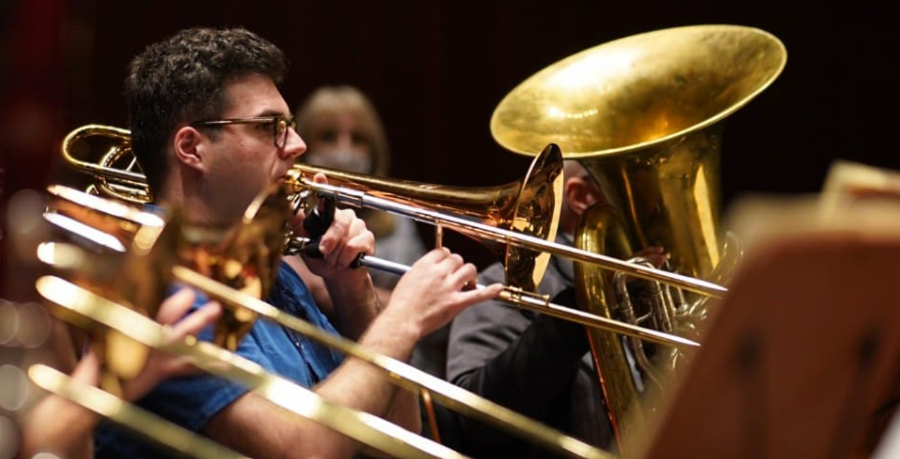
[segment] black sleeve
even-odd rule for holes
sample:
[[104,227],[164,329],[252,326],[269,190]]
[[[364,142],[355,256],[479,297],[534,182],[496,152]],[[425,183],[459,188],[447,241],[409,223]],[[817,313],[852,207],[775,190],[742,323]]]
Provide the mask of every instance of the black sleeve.
[[[448,379],[457,385],[532,418],[545,421],[554,402],[571,387],[580,361],[589,348],[585,328],[575,323],[488,302],[470,308],[459,315],[453,323],[448,351]],[[511,457],[524,455],[534,446],[514,436],[509,436],[468,418],[461,418],[459,422],[466,453],[479,457]],[[574,289],[568,288],[554,298],[553,302],[574,307]],[[545,289],[558,291],[566,286],[551,278]],[[485,273],[485,277],[498,274],[490,270]]]

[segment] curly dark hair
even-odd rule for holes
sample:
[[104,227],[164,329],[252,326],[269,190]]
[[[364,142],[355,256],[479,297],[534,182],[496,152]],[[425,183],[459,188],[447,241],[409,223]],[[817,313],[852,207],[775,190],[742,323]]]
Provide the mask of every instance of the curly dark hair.
[[133,150],[146,176],[153,195],[159,197],[167,174],[166,144],[178,123],[219,118],[229,103],[223,88],[229,79],[252,74],[267,76],[277,85],[281,84],[287,71],[287,63],[281,50],[270,42],[242,28],[227,29],[192,28],[183,30],[163,41],[152,45],[132,60],[125,83],[125,93],[129,109]]

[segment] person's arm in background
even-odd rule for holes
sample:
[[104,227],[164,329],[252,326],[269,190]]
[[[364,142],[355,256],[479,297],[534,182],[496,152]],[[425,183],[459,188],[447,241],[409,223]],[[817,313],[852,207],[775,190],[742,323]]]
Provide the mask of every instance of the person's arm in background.
[[[43,399],[25,415],[21,423],[22,433],[22,446],[17,457],[30,458],[42,451],[50,452],[71,458],[91,458],[93,454],[91,433],[99,421],[99,416],[83,407],[51,393]],[[170,340],[178,340],[190,335],[194,335],[217,319],[221,313],[221,307],[216,303],[209,303],[198,310],[184,317],[194,302],[194,293],[189,289],[183,289],[163,301],[155,320],[167,327],[166,332]],[[145,367],[135,379],[123,382],[124,400],[129,401],[139,399],[163,379],[193,371],[187,360],[158,351],[154,351],[149,354]],[[97,348],[92,346],[90,350],[77,364],[71,375],[72,380],[96,386],[100,378],[100,359]]]
[[[583,326],[511,307],[498,301],[490,301],[472,306],[463,312],[452,322],[448,350],[447,377],[452,383],[534,419],[545,419],[551,403],[560,392],[570,385],[577,371],[580,360],[588,350],[587,338]],[[476,421],[462,417],[460,421],[461,435],[468,454],[485,454],[510,453],[512,448],[530,448],[529,444]],[[549,271],[540,291],[546,294],[556,294],[566,286]],[[483,283],[503,278],[502,266],[496,265],[488,269],[480,278]]]

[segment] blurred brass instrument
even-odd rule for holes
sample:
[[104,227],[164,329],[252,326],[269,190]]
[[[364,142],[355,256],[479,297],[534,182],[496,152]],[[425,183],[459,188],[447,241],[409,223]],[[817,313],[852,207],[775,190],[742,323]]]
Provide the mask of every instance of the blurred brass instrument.
[[[112,202],[67,188],[73,193],[68,193],[68,199],[56,200],[53,211],[44,213],[45,218],[53,224],[65,230],[79,242],[90,241],[96,246],[120,252],[129,251],[133,256],[106,260],[102,263],[90,263],[89,254],[73,250],[52,254],[45,245],[38,246],[38,259],[81,269],[71,269],[73,280],[89,286],[93,292],[123,304],[145,316],[154,317],[167,292],[159,287],[170,276],[180,238],[173,221],[177,221],[177,216],[168,221],[160,216],[139,211],[119,202]],[[137,377],[145,365],[150,350],[132,339],[129,334],[111,331],[92,337],[101,347],[100,387],[116,396],[122,396],[121,382]],[[99,215],[92,210],[98,202],[106,203],[105,212]]]
[[[285,211],[279,211],[286,201],[286,195],[262,195],[249,206],[238,225],[227,227],[213,227],[183,223],[176,213],[171,218],[139,210],[123,203],[102,198],[60,185],[49,185],[47,191],[53,196],[43,217],[80,241],[88,240],[94,246],[133,256],[110,258],[73,272],[81,284],[89,284],[94,292],[135,309],[149,317],[155,316],[155,309],[166,296],[164,288],[176,263],[191,267],[233,288],[258,298],[267,296],[274,280],[284,240],[280,230],[284,226]],[[213,343],[234,351],[240,340],[251,328],[256,316],[252,311],[244,309],[227,309],[217,323]],[[140,369],[143,362],[127,359]]]
[[54,314],[66,321],[85,329],[103,333],[114,332],[127,335],[133,340],[148,349],[157,349],[190,358],[192,364],[209,373],[243,384],[259,395],[287,410],[328,427],[347,436],[395,457],[408,459],[429,458],[464,459],[465,457],[448,448],[412,433],[369,413],[360,412],[326,401],[310,390],[284,378],[267,373],[257,364],[212,344],[189,337],[181,340],[167,339],[163,326],[137,312],[60,278],[52,276],[43,276],[36,283],[37,292],[54,305]]
[[206,438],[176,425],[100,389],[72,379],[59,371],[45,365],[37,364],[30,367],[28,371],[29,378],[39,387],[115,422],[158,443],[183,454],[201,459],[232,459],[247,458]]
[[[171,270],[171,278],[205,292],[222,303],[231,313],[253,318],[246,326],[247,331],[252,325],[252,320],[261,317],[296,331],[319,343],[369,363],[385,371],[398,386],[411,390],[426,389],[437,401],[461,413],[491,424],[540,445],[549,450],[575,458],[602,458],[608,456],[598,449],[458,387],[397,360],[371,352],[348,339],[328,333],[261,300],[251,292],[241,291],[210,278],[196,270],[204,270],[204,263],[194,258],[186,262],[180,261]],[[245,216],[275,215],[275,209],[285,209],[280,214],[283,220],[269,219],[244,219],[238,234],[255,234],[262,238],[262,232],[280,235],[269,239],[283,240],[281,231],[287,216],[283,186],[275,185],[252,203]],[[60,270],[89,277],[93,269],[110,265],[108,256],[86,264],[86,252],[71,244],[59,243],[44,243],[39,248],[39,259]],[[113,213],[120,204],[65,187],[53,186],[49,191],[60,201],[79,199],[88,206],[78,216],[87,227],[114,217],[106,211],[106,204],[112,205]],[[73,308],[63,298],[96,295],[83,288],[72,285],[60,287],[62,279],[44,281],[53,285],[55,289],[39,286],[39,290],[45,297],[67,308]],[[178,249],[179,257],[204,257],[205,251]],[[241,245],[242,239],[228,238],[239,243],[241,250],[225,250],[224,253],[258,250],[259,245]],[[181,224],[185,230],[168,229],[174,232],[206,234],[191,225]],[[152,251],[149,256],[171,258],[175,252]],[[64,288],[69,294],[50,297],[43,291],[52,291]],[[191,235],[185,243],[190,248],[198,247],[198,240]],[[117,333],[120,328],[104,323],[108,328],[107,333]],[[128,231],[119,233],[127,238],[120,243],[129,246]],[[264,247],[263,252],[280,254],[279,250]],[[133,352],[132,346],[118,350],[120,354]],[[137,219],[137,215],[120,213],[125,218]],[[135,345],[149,346],[144,341],[136,340]],[[66,207],[51,203],[52,210]],[[91,297],[93,302],[102,301],[100,297]],[[137,278],[132,282],[141,283],[143,279]],[[134,223],[125,221],[123,227]],[[84,279],[80,280],[87,284],[94,284]],[[97,313],[104,313],[98,309],[93,309]]]
[[[577,248],[625,259],[646,248],[663,247],[668,258],[668,268],[674,272],[715,282],[724,282],[740,253],[728,243],[719,225],[720,190],[719,170],[722,121],[754,98],[777,78],[786,63],[786,49],[775,36],[755,28],[721,25],[674,28],[636,35],[599,45],[552,64],[521,83],[500,102],[491,119],[491,131],[497,143],[514,152],[532,156],[550,141],[559,145],[566,159],[578,159],[602,188],[611,205],[593,207],[583,216],[575,237]],[[708,314],[706,299],[652,282],[638,287],[643,291],[640,298],[631,298],[622,274],[614,277],[587,264],[575,264],[580,307],[597,314],[697,339],[700,326]],[[588,330],[599,378],[607,399],[607,406],[621,451],[628,452],[628,440],[644,428],[638,388],[625,354],[632,354],[646,386],[657,385],[684,355],[672,348],[646,347],[638,340],[622,337],[597,329]],[[632,262],[648,264],[640,257]]]

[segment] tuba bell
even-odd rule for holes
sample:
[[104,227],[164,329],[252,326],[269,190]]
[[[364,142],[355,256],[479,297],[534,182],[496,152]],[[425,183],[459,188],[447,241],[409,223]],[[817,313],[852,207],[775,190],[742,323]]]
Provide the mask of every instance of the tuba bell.
[[[663,247],[668,270],[713,282],[726,280],[740,253],[719,225],[720,191],[719,173],[722,121],[754,98],[777,78],[786,63],[786,48],[776,37],[759,29],[726,25],[677,27],[635,35],[590,48],[543,69],[512,90],[497,107],[490,122],[494,140],[513,152],[532,155],[548,142],[559,144],[565,158],[578,160],[601,187],[610,205],[595,205],[584,214],[574,237],[577,248],[629,260],[643,249]],[[619,449],[624,452],[644,426],[642,387],[656,391],[684,353],[672,348],[654,346],[599,330],[588,330],[595,366]],[[610,274],[587,264],[575,264],[579,307],[601,316],[625,320],[670,333],[697,338],[708,313],[708,299],[652,282],[635,286],[623,276]],[[634,376],[628,358],[633,358],[640,375]],[[639,257],[631,262],[648,263]]]

